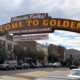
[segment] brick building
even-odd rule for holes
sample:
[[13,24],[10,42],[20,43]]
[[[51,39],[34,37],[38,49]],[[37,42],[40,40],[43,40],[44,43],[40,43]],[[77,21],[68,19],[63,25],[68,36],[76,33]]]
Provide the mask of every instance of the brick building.
[[48,52],[52,53],[57,56],[59,57],[60,55],[58,52],[58,46],[51,44],[48,46]]
[[60,60],[65,60],[65,54],[66,48],[61,46],[58,46],[51,44],[48,46],[48,52],[52,53],[58,57],[59,57]]
[[29,48],[36,49],[37,42],[33,41],[18,41],[18,44],[23,47]]
[[58,46],[58,54],[60,54],[60,58],[61,60],[65,60],[66,56],[66,48],[61,46]]
[[47,46],[45,46],[36,42],[37,41],[19,41],[18,44],[23,47],[30,48],[38,50],[38,51],[43,50],[45,54],[48,54],[48,50]]

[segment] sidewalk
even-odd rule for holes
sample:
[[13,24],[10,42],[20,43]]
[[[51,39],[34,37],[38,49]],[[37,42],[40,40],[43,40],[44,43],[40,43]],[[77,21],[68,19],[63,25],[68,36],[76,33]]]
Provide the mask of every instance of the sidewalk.
[[10,76],[4,75],[6,76],[0,76],[1,79],[0,80],[31,80],[38,77],[44,77],[48,75],[49,74],[45,71],[33,71],[35,72],[22,73],[16,75]]
[[23,78],[27,78],[32,79],[40,77],[44,77],[48,76],[48,72],[44,71],[34,71],[34,72],[22,73],[21,73],[16,76]]
[[35,78],[42,77],[55,76],[61,76],[66,77],[68,74],[70,70],[67,70],[63,69],[65,70],[60,69],[55,71],[54,70],[49,72],[49,71],[44,70],[38,71],[29,72],[25,73],[20,73],[15,76],[17,76],[23,78],[34,79]]
[[26,79],[17,77],[7,76],[0,76],[1,79],[0,80],[29,80],[31,79]]
[[63,69],[65,68],[57,69],[59,68],[55,69],[51,68],[52,69],[48,68],[50,69],[43,69],[45,70],[41,69],[36,71],[34,70],[33,72],[33,70],[29,72],[20,73],[12,75],[6,76],[8,75],[0,76],[1,79],[0,80],[33,80],[34,78],[43,77],[48,77],[52,76],[50,77],[55,76],[62,76],[66,77],[68,74],[70,70],[68,69]]

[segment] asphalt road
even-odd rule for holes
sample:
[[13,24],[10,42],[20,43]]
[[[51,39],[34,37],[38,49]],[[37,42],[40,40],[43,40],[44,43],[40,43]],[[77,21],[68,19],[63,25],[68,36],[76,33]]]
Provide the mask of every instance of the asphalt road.
[[[21,78],[27,79],[31,80],[35,78],[42,77],[53,77],[57,76],[66,77],[68,74],[70,70],[67,68],[39,68],[37,69],[30,69],[26,70],[28,69],[24,70],[18,70],[4,71],[0,71],[0,76],[9,76]],[[15,80],[16,80],[16,79],[15,78]],[[22,80],[23,80],[24,79],[22,79]]]
[[57,78],[53,77],[48,77],[46,78],[37,78],[34,80],[67,80],[67,78],[59,78],[55,77]]
[[25,73],[38,71],[45,71],[51,73],[55,71],[69,71],[69,69],[67,68],[38,68],[34,69],[28,69],[20,70],[22,69],[18,70],[10,70],[8,71],[4,70],[0,71],[0,75],[14,75],[15,73],[15,75],[19,73]]

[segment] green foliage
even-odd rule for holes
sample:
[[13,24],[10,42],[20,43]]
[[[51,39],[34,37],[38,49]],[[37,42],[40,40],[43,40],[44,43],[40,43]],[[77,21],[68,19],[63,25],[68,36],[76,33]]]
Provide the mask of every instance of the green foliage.
[[48,53],[48,61],[51,62],[57,62],[58,61],[58,57],[56,56],[52,53]]
[[35,57],[34,56],[33,52],[34,54],[33,49],[28,48],[26,49],[27,57],[31,58]]
[[15,54],[16,55],[18,60],[24,60],[26,58],[31,58],[33,60],[44,60],[45,56],[44,51],[40,50],[42,51],[38,51],[35,49],[27,48],[25,49],[17,45],[13,48],[15,49],[13,50]]
[[14,47],[13,53],[14,51],[15,56],[17,56],[17,59],[20,60],[20,59],[23,60],[26,55],[25,52],[24,48],[21,47],[17,45]]
[[45,51],[38,51],[33,49],[27,48],[27,52],[26,50],[27,54],[27,57],[29,57],[35,60],[44,60],[45,55],[44,52]]
[[3,61],[7,59],[8,58],[6,49],[0,49],[0,61]]
[[38,53],[38,59],[40,60],[44,60],[45,56],[45,55],[44,51],[40,50]]

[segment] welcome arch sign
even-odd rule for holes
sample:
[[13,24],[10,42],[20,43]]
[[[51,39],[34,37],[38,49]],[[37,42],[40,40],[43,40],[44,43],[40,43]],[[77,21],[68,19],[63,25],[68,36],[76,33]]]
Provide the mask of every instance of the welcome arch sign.
[[55,18],[51,18],[50,15],[49,17],[47,13],[39,13],[37,14],[33,14],[20,16],[11,18],[11,22],[9,23],[5,23],[7,24],[0,25],[0,33],[4,33],[7,32],[15,34],[27,34],[40,33],[44,33],[53,32],[55,30],[64,30],[76,32],[80,33],[80,21],[74,20],[65,19]]

